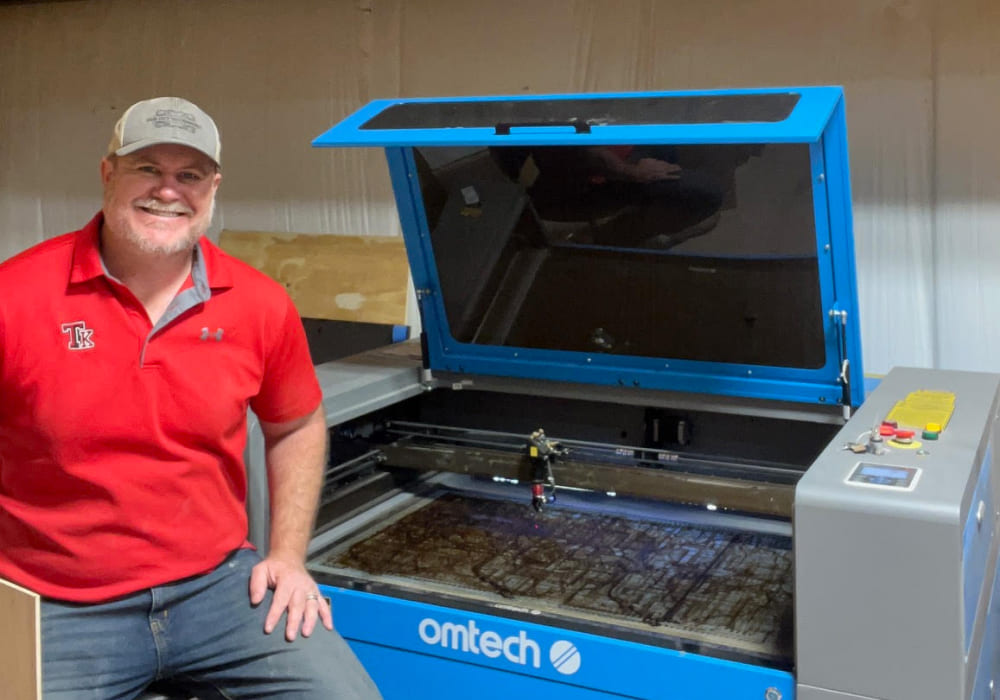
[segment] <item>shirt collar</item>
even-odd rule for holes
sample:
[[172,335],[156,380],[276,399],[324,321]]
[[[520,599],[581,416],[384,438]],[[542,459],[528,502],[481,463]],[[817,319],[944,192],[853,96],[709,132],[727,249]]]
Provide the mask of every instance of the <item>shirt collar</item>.
[[[102,276],[111,277],[104,265],[100,251],[100,233],[104,220],[103,212],[99,212],[83,228],[76,232],[69,284],[83,283]],[[211,295],[209,290],[219,290],[231,287],[233,283],[230,271],[226,265],[221,250],[203,235],[194,251],[191,274],[193,283],[200,296],[206,299]]]
[[105,274],[100,255],[99,237],[104,218],[103,213],[99,212],[83,228],[76,232],[69,283],[74,284],[85,282]]

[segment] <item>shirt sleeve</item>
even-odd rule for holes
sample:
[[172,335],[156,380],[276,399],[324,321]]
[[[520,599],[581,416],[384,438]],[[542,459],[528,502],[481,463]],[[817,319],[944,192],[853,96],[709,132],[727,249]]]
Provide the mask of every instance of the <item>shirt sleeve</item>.
[[270,329],[270,341],[267,346],[260,392],[250,402],[251,407],[261,421],[278,423],[293,420],[311,413],[320,403],[322,394],[311,359],[303,325],[291,299],[285,294],[284,313]]

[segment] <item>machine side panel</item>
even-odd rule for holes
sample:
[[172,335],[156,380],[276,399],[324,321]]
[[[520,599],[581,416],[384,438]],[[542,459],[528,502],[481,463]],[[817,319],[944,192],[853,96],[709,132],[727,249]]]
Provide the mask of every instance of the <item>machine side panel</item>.
[[992,577],[990,578],[991,588],[988,597],[989,602],[983,632],[983,641],[977,656],[979,665],[972,669],[974,676],[972,681],[972,700],[994,700],[996,687],[1000,682],[1000,567],[994,563]]
[[[807,516],[796,517],[796,616],[798,677],[814,685],[890,700],[933,700],[946,697],[958,699],[956,692],[961,683],[960,639],[957,628],[961,617],[958,543],[960,536],[957,528],[935,523],[919,523],[885,519],[862,513],[846,514],[839,510],[811,508]],[[811,543],[808,551],[799,544],[799,538]]]
[[796,700],[876,700],[868,696],[863,696],[847,693],[843,693],[822,688],[799,684],[797,688]]
[[[932,370],[894,369],[807,472],[796,488],[795,523],[796,593],[796,659],[800,686],[889,700],[969,699],[981,653],[991,654],[990,637],[985,630],[997,544],[997,512],[992,494],[997,476],[991,449],[999,381],[997,375]],[[859,454],[844,448],[849,444],[868,444],[868,430],[876,429],[897,403],[918,392],[938,392],[953,395],[954,411],[938,439],[923,439],[918,426],[916,444],[893,443],[888,439]],[[913,477],[909,484],[884,477],[901,473]],[[853,478],[860,473],[872,476],[869,480]]]
[[[351,590],[323,586],[323,592],[332,598],[336,627],[358,652],[388,700],[395,698],[447,700],[463,700],[471,695],[462,680],[452,683],[447,679],[475,679],[477,697],[482,689],[486,697],[535,697],[576,698],[609,697],[660,698],[667,700],[755,700],[794,697],[794,677],[788,672],[542,625]],[[439,688],[425,682],[399,685],[398,677],[428,679],[427,668],[439,668],[446,676]]]
[[[996,503],[993,497],[991,464],[992,460],[992,444],[988,446],[980,469],[976,487],[967,516],[962,538],[963,599],[966,651],[971,646],[979,598],[984,594],[983,587],[987,582],[987,565],[993,562],[990,558],[991,548],[995,534],[990,515],[996,512]],[[988,598],[989,591],[984,592]]]

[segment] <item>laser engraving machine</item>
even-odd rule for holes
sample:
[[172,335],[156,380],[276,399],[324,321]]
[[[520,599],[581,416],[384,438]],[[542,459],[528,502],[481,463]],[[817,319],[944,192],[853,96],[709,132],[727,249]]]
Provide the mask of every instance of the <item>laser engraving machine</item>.
[[317,138],[314,145],[384,147],[422,315],[423,339],[318,366],[333,447],[309,567],[333,602],[335,622],[388,698],[662,698],[672,700],[983,700],[993,697],[1000,656],[997,565],[998,479],[993,449],[1000,383],[995,375],[912,369],[893,369],[865,401],[861,365],[843,94],[836,86],[704,92],[386,100],[373,102]]

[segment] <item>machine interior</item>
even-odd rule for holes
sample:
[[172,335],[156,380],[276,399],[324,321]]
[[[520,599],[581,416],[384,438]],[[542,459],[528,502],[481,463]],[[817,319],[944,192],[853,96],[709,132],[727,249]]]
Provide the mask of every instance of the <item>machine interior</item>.
[[[470,390],[430,392],[332,430],[332,456],[310,568],[321,582],[473,610],[486,610],[669,647],[782,668],[791,668],[793,600],[790,508],[793,486],[836,429],[836,425],[693,409],[681,410]],[[557,498],[540,511],[532,509],[526,435],[541,424],[567,451],[554,468]],[[704,507],[704,497],[719,507]]]

